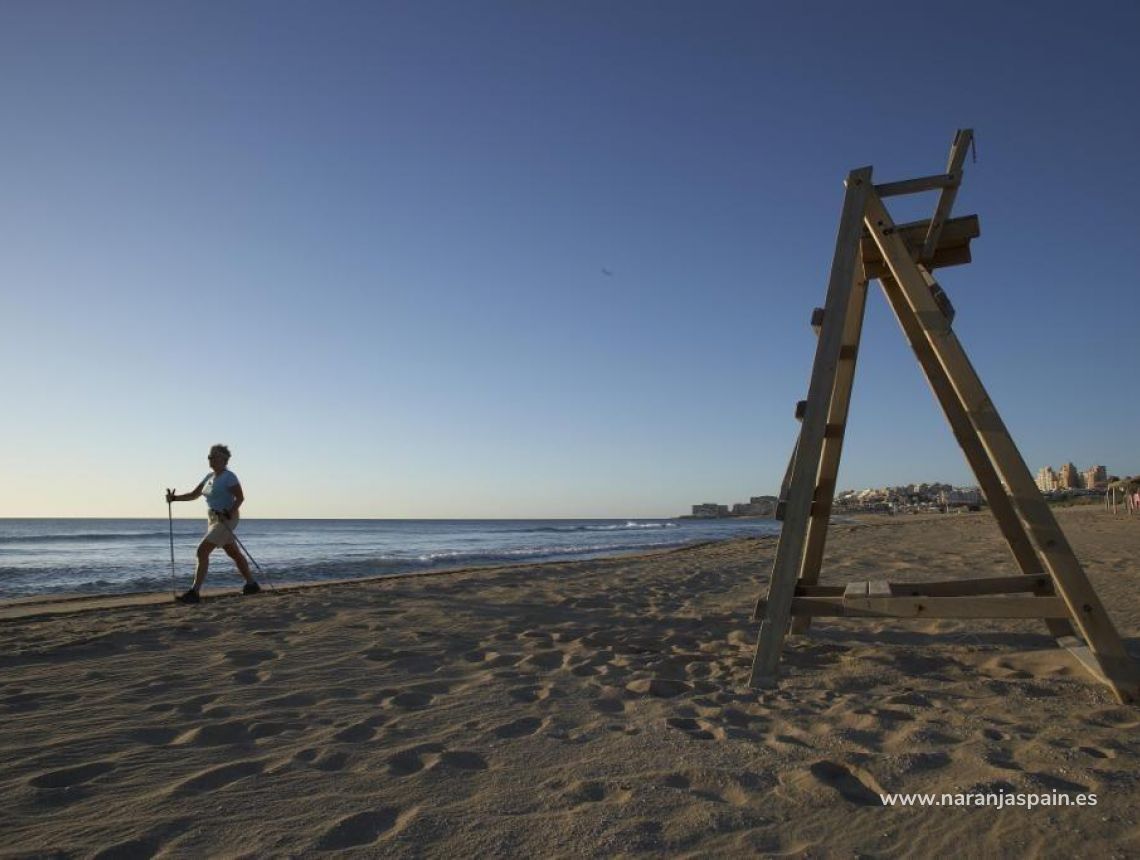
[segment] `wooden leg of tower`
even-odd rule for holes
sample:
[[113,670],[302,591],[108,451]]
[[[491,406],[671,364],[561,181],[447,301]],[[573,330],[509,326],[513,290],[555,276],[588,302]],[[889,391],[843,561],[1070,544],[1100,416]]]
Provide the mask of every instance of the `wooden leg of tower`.
[[920,270],[894,228],[894,224],[878,196],[872,190],[866,200],[866,224],[929,345],[969,417],[971,425],[1010,494],[1014,506],[1078,628],[1087,643],[1091,657],[1117,698],[1123,702],[1140,699],[1140,680],[1112,622],[1033,479],[1018,450],[944,314],[940,311]]
[[[817,495],[813,512],[809,522],[805,549],[798,579],[799,585],[815,585],[819,580],[833,500],[836,491],[844,434],[849,410],[866,301],[868,284],[859,264],[856,269],[847,315],[843,325],[843,336],[833,395],[831,399],[823,443]],[[807,633],[811,623],[810,615],[792,618],[790,631],[795,634]]]
[[754,686],[770,686],[776,682],[780,654],[788,627],[796,582],[801,567],[813,503],[816,499],[824,438],[842,347],[843,321],[847,318],[857,266],[866,201],[872,192],[870,168],[862,168],[849,174],[829,282],[822,329],[818,341],[788,500],[765,605],[750,682]]

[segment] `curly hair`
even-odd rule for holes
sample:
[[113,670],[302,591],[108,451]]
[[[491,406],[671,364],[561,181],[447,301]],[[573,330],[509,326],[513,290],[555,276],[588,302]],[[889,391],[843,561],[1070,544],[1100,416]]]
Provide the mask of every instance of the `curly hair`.
[[230,449],[226,445],[220,444],[215,444],[210,449],[210,454],[220,454],[227,464],[231,457]]

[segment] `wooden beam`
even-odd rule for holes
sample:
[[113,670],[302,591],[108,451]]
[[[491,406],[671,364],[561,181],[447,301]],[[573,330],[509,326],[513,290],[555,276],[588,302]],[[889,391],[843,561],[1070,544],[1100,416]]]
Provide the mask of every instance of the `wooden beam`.
[[865,614],[905,618],[989,618],[993,619],[1010,618],[1068,618],[1068,609],[1060,597],[1021,597],[1011,596],[953,597],[869,597],[852,599],[844,598],[844,607]]
[[903,195],[941,189],[959,185],[961,181],[961,174],[943,173],[914,179],[874,185],[875,190],[881,198],[892,196]]
[[846,189],[825,304],[825,325],[818,340],[808,396],[808,404],[802,427],[786,511],[769,585],[763,621],[760,629],[750,682],[751,686],[770,686],[776,683],[780,655],[790,619],[791,603],[802,560],[817,482],[830,401],[834,387],[843,332],[841,325],[826,325],[826,319],[841,321],[846,319],[859,257],[859,249],[867,198],[872,195],[871,167],[853,170],[846,179]]
[[840,597],[848,593],[858,596],[868,595],[873,588],[877,593],[893,596],[975,596],[1001,594],[1033,593],[1042,596],[1054,596],[1053,581],[1048,574],[1040,573],[1030,576],[1023,575],[970,578],[923,582],[894,582],[887,580],[855,581],[842,586],[826,586],[798,583],[794,593],[798,597]]
[[[945,187],[941,193],[922,246],[920,260],[926,262],[933,259],[944,224],[950,215],[960,182],[959,183]],[[967,152],[973,138],[972,129],[959,129],[951,148],[946,173],[961,175]]]
[[1022,575],[972,579],[964,579],[919,583],[889,583],[892,594],[900,596],[974,596],[1004,594],[1031,593],[1043,596],[1051,596],[1055,593],[1052,581],[1048,574],[1041,573],[1030,576]]
[[[926,265],[931,270],[969,264],[972,260],[971,248],[967,245],[957,246],[958,247],[940,248]],[[889,269],[882,261],[865,263],[865,270],[868,278],[876,278],[889,277]]]
[[[1000,596],[968,597],[865,597],[826,596],[801,597],[792,598],[791,613],[795,618],[838,617],[921,619],[933,618],[1040,619],[1068,617],[1068,608],[1060,597],[1022,597]],[[1103,675],[1098,668],[1095,673],[1099,677]],[[1075,638],[1070,638],[1074,642],[1081,642]]]

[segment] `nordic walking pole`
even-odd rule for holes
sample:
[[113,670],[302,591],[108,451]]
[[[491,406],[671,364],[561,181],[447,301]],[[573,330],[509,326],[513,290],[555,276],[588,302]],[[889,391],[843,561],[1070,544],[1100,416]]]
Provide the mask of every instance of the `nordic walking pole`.
[[175,577],[174,541],[173,536],[172,509],[172,504],[168,499],[168,519],[170,530],[170,545],[172,593],[177,600],[177,591]]
[[218,516],[219,520],[224,523],[231,536],[237,543],[241,549],[253,564],[257,570],[259,575],[263,576],[273,592],[277,591],[268,575],[260,566],[248,551],[229,523],[228,519],[220,512],[215,512]]

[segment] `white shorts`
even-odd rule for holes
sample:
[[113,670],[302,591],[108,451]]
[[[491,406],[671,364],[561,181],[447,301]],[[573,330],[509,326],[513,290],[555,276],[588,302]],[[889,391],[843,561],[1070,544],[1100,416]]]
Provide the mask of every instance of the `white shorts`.
[[234,532],[239,524],[240,516],[236,511],[228,520],[223,520],[217,513],[210,511],[208,515],[208,528],[203,540],[210,542],[213,546],[221,547],[235,542]]

